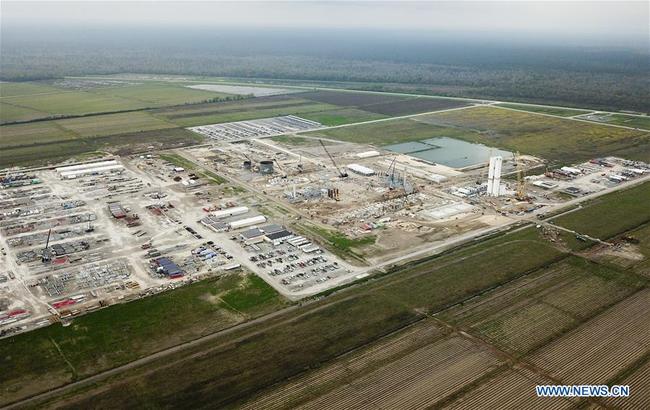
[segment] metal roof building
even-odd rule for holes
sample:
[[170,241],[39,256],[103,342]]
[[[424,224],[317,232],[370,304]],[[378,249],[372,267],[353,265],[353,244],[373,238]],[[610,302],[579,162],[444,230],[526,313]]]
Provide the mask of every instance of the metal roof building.
[[364,176],[371,176],[375,174],[375,172],[373,169],[357,164],[349,164],[346,168],[353,172]]
[[237,229],[245,227],[263,223],[266,222],[266,217],[262,215],[258,215],[253,217],[238,220],[230,222],[230,228],[233,229]]
[[234,207],[221,210],[213,212],[211,215],[215,218],[226,218],[232,216],[241,215],[246,213],[250,210],[248,209],[250,208],[243,206],[239,207]]

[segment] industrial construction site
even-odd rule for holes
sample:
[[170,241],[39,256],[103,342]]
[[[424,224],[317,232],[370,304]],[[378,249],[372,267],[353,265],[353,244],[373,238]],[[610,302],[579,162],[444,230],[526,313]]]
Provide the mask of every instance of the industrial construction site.
[[[476,237],[523,220],[537,219],[556,207],[644,177],[650,170],[649,164],[614,157],[600,158],[568,167],[547,170],[544,159],[463,142],[461,148],[434,139],[416,146],[381,147],[314,137],[304,133],[322,125],[292,116],[199,127],[193,130],[208,136],[208,144],[169,153],[148,153],[126,157],[100,158],[87,162],[28,170],[4,170],[0,184],[0,230],[3,261],[0,271],[0,324],[4,336],[45,325],[114,304],[154,294],[211,276],[242,270],[255,273],[288,299],[297,300],[368,276],[374,269],[407,260],[420,253]],[[426,158],[426,150],[443,150],[438,163]]]

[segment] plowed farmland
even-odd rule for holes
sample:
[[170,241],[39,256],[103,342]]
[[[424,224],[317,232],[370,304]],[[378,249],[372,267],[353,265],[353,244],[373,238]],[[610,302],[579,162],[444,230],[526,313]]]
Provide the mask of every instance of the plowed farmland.
[[342,106],[353,107],[374,113],[390,116],[396,116],[420,113],[447,109],[468,106],[468,102],[460,100],[452,99],[429,97],[416,97],[402,96],[387,94],[365,93],[330,91],[316,91],[298,94],[303,98],[324,103]]
[[302,375],[282,385],[273,388],[259,395],[253,399],[243,404],[241,408],[252,410],[262,408],[269,410],[294,407],[316,399],[339,387],[342,381],[348,383],[363,376],[430,344],[440,340],[446,336],[445,330],[431,321],[425,320],[407,328],[397,335],[387,337],[360,351],[347,355],[336,361],[320,369]]
[[344,385],[300,407],[304,409],[382,408],[403,409],[421,409],[435,404],[494,369],[502,362],[487,349],[459,336],[452,336],[437,342],[426,346],[363,377],[350,381]]
[[494,378],[488,379],[444,408],[456,410],[495,409],[509,409],[514,410],[527,409],[531,410],[564,409],[572,408],[577,404],[577,400],[573,401],[566,398],[538,398],[535,393],[535,386],[553,384],[553,382],[525,368],[516,367],[498,374]]
[[551,375],[571,384],[604,384],[648,353],[650,349],[650,322],[647,317],[650,312],[650,289],[645,289],[614,306],[595,318],[541,349],[530,358],[531,362],[549,371]]
[[646,409],[650,408],[650,360],[646,360],[645,364],[640,367],[630,375],[620,380],[616,381],[616,384],[630,386],[630,397],[611,399],[607,400],[607,404],[613,406],[618,409]]
[[557,335],[578,325],[582,321],[610,305],[621,300],[645,284],[644,280],[597,265],[589,263],[582,259],[570,257],[560,262],[487,293],[464,304],[440,313],[439,317],[443,319],[467,328],[482,335],[506,350],[523,354],[543,344]]

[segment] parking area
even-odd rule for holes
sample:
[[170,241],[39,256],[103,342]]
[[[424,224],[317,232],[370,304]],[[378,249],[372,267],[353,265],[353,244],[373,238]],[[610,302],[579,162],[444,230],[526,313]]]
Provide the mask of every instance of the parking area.
[[323,124],[292,115],[251,120],[191,127],[190,130],[212,139],[220,141],[232,142],[261,137],[267,137],[320,128]]
[[337,261],[335,257],[322,249],[318,248],[310,252],[306,252],[287,243],[274,246],[266,243],[251,246],[243,245],[250,255],[248,259],[272,278],[291,292],[307,289],[315,285],[339,278],[352,272],[350,268]]

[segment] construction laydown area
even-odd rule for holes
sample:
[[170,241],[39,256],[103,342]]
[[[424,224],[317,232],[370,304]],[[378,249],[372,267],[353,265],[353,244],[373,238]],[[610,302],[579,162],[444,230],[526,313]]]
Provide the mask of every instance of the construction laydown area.
[[[152,294],[235,269],[253,272],[290,300],[301,299],[368,276],[375,268],[405,261],[423,253],[448,247],[525,220],[539,221],[548,212],[648,176],[650,166],[646,163],[609,156],[532,175],[526,173],[545,164],[544,159],[473,144],[433,140],[417,143],[423,147],[390,146],[386,148],[299,135],[321,124],[292,116],[198,127],[193,130],[209,137],[210,144],[169,153],[114,157],[35,170],[5,170],[0,181],[0,224],[2,263],[0,270],[0,330],[4,336],[46,325],[106,306]],[[430,160],[422,152],[441,149],[445,158],[465,158],[454,167]],[[576,232],[578,241],[595,240]]]

